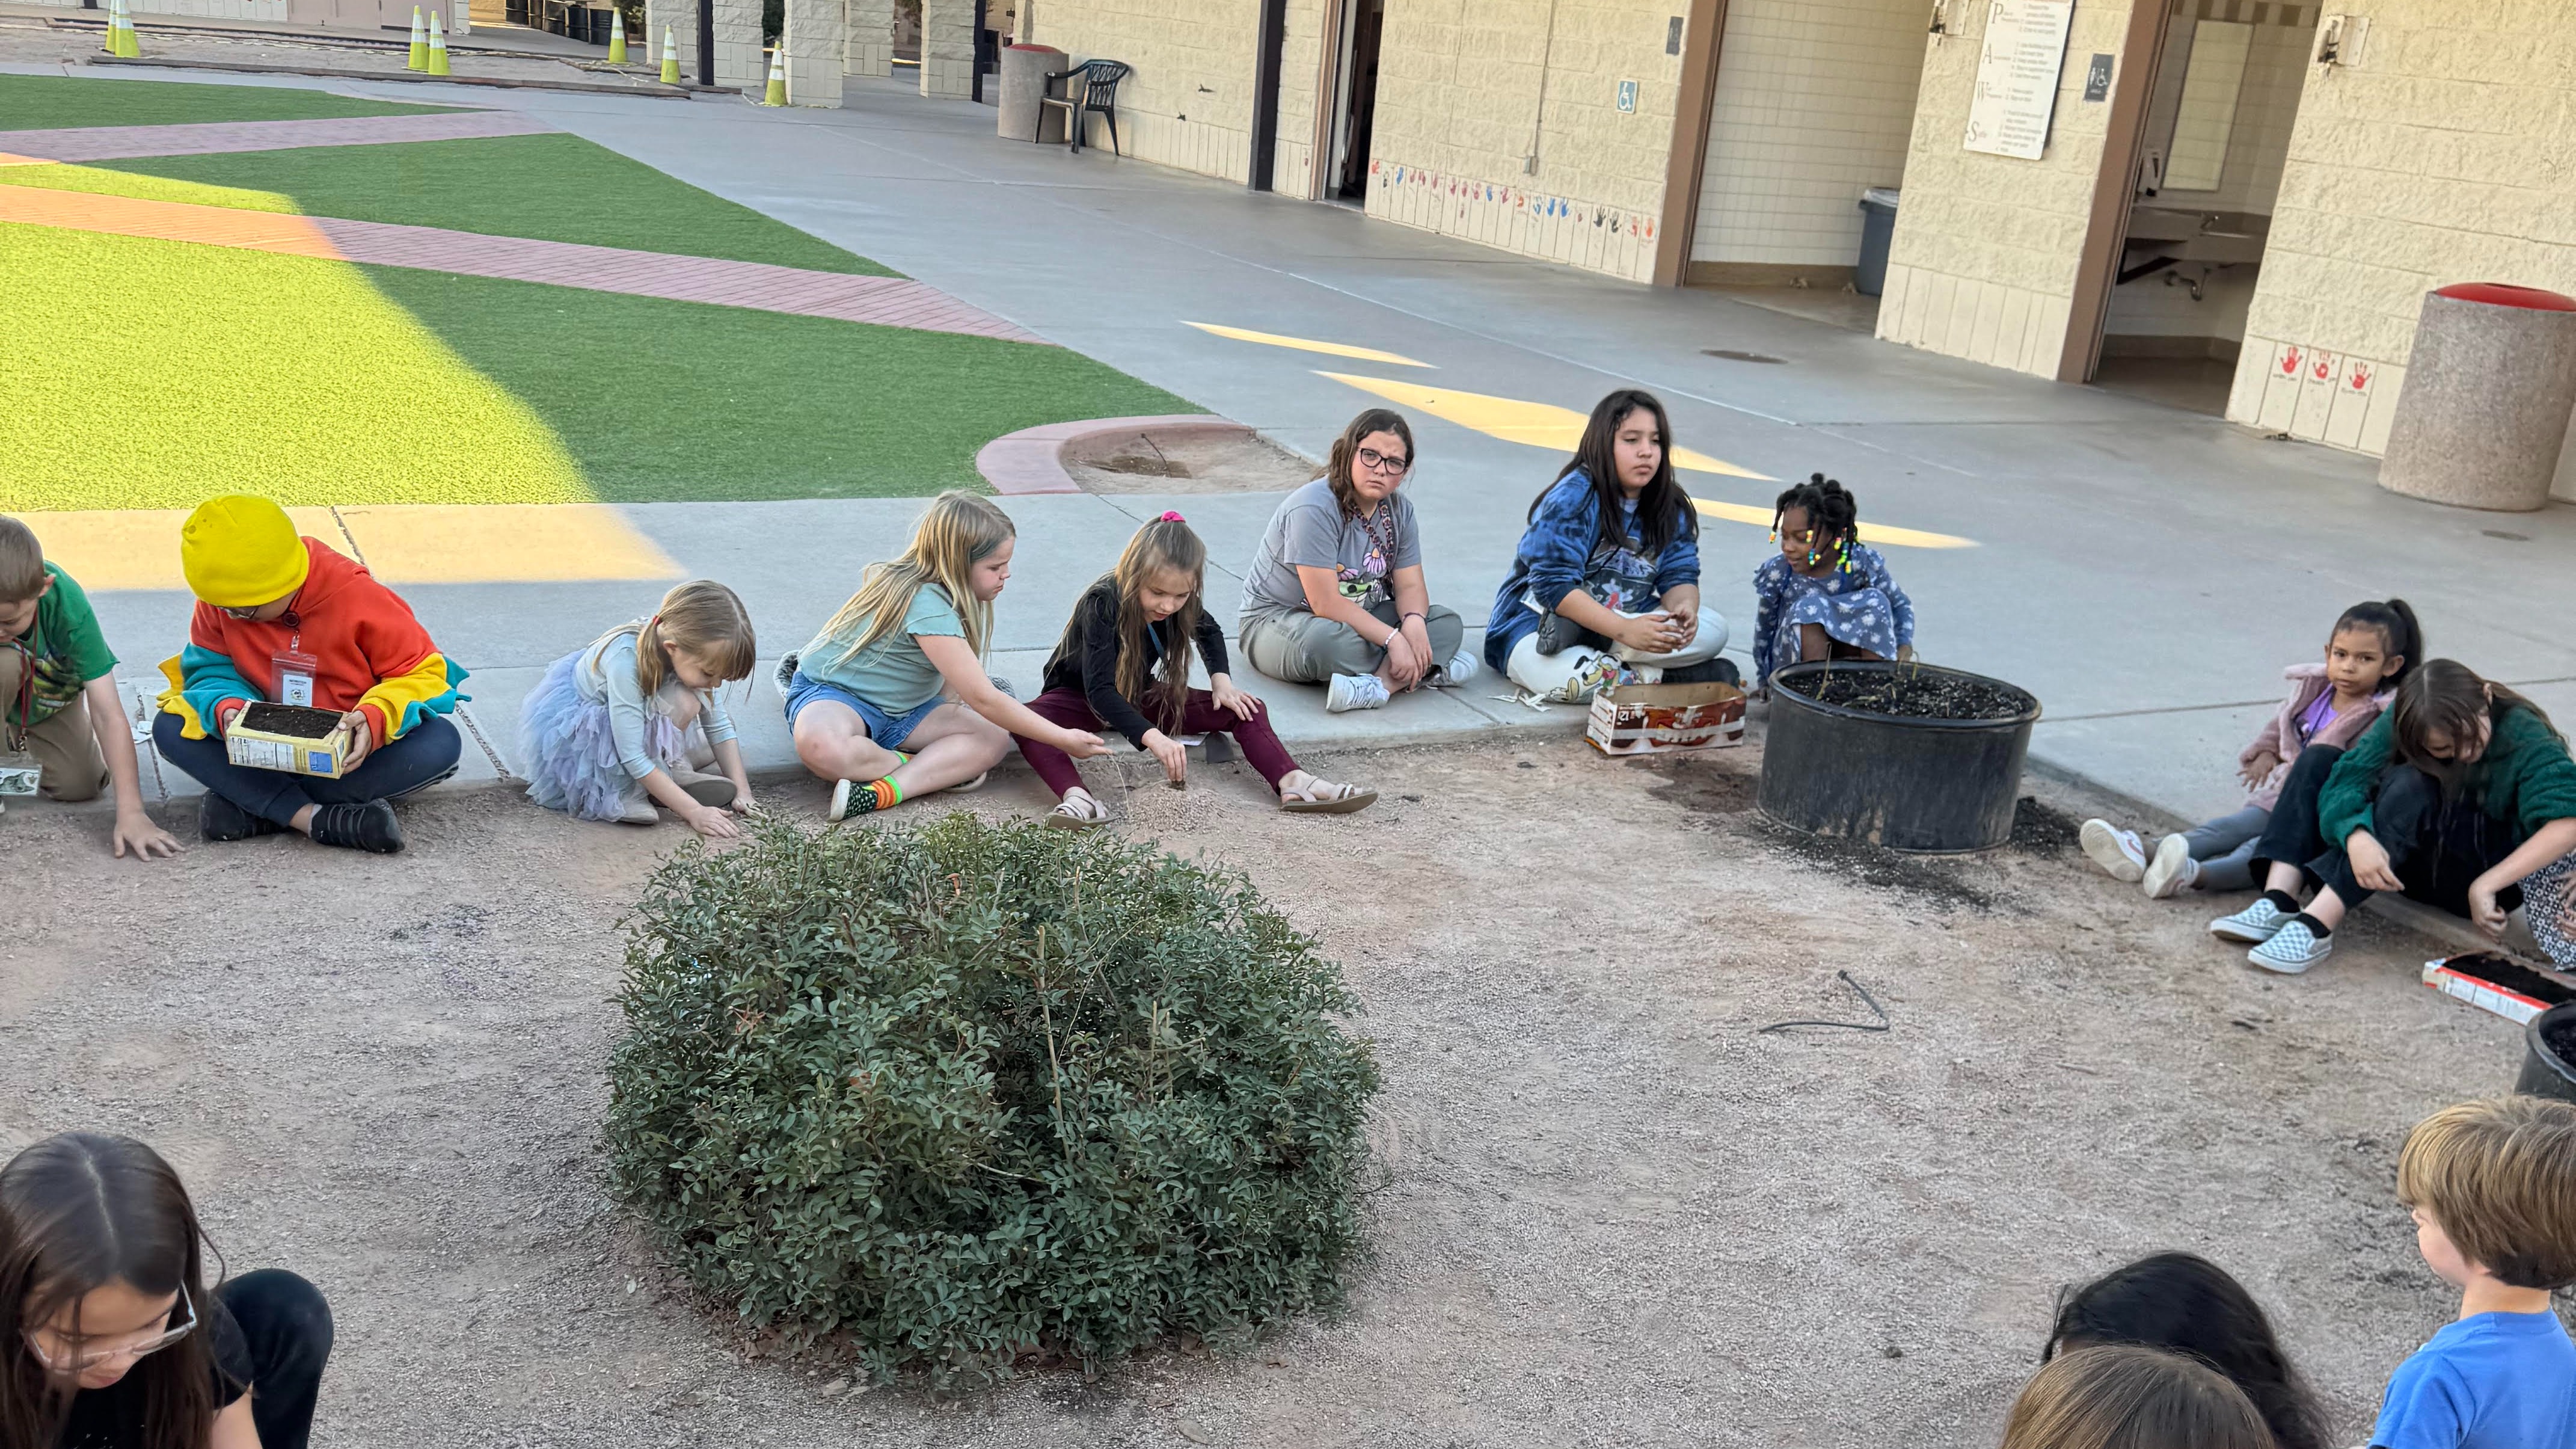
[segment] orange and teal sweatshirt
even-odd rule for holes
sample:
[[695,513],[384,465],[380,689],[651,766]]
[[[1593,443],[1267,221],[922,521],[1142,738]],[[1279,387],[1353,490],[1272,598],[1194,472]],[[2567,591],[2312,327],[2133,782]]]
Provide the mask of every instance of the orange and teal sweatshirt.
[[239,620],[202,601],[196,605],[186,649],[161,667],[171,686],[159,699],[161,710],[181,716],[184,738],[205,739],[230,708],[273,698],[278,655],[292,652],[314,658],[313,703],[317,708],[365,713],[377,746],[406,733],[424,713],[445,714],[465,697],[456,692],[468,672],[440,653],[407,604],[359,564],[307,536],[310,572],[287,614],[274,621]]

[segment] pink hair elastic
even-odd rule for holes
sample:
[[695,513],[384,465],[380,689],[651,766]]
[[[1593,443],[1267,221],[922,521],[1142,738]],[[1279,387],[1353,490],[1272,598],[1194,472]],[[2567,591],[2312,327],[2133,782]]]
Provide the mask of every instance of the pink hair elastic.
[[1165,522],[1185,522],[1183,515],[1176,511],[1165,511],[1160,517],[1158,521]]

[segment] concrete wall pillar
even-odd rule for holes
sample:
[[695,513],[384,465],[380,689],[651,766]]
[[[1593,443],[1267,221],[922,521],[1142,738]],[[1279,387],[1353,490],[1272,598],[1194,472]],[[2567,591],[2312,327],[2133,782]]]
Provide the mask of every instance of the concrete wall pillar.
[[842,104],[842,84],[846,54],[845,0],[785,0],[782,43],[786,52],[787,94],[790,105],[835,108]]
[[966,99],[972,96],[975,47],[973,0],[922,0],[923,23],[920,92],[925,98]]
[[895,0],[845,0],[846,51],[844,68],[846,74],[884,78],[892,74],[893,47],[892,40],[895,18]]
[[765,87],[767,76],[767,58],[763,42],[761,0],[714,0],[715,85],[741,88],[757,99]]

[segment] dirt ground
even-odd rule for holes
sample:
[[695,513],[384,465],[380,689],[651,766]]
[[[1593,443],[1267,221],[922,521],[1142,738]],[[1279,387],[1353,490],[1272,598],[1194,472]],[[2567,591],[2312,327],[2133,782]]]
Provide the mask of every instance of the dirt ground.
[[[1786,837],[1750,811],[1758,749],[1619,763],[1565,741],[1325,757],[1309,763],[1384,790],[1381,807],[1349,818],[1281,817],[1240,764],[1167,792],[1121,752],[1129,830],[1238,864],[1349,968],[1386,1070],[1368,1269],[1343,1320],[1300,1322],[1233,1362],[1168,1351],[1119,1365],[1098,1383],[1044,1376],[959,1405],[900,1389],[848,1390],[830,1370],[740,1357],[726,1326],[680,1293],[605,1196],[597,1146],[624,910],[639,877],[684,834],[570,823],[496,791],[440,796],[406,810],[412,852],[388,861],[277,840],[204,848],[152,868],[106,857],[103,816],[21,808],[0,823],[20,909],[0,956],[0,1149],[74,1126],[134,1134],[158,1144],[186,1173],[232,1270],[290,1265],[328,1290],[340,1324],[320,1437],[350,1446],[1722,1445],[1989,1446],[2041,1342],[2057,1288],[2159,1247],[2200,1250],[2245,1277],[2355,1438],[2388,1371],[2449,1315],[2391,1192],[2394,1152],[2408,1123],[2448,1099],[2507,1089],[2519,1060],[2517,1029],[2417,986],[2428,943],[2362,920],[2309,978],[2266,978],[2204,934],[2210,907],[2149,901],[2092,873],[2072,847],[2073,800],[2053,795],[2006,851],[1952,862],[1853,854]],[[1838,968],[1884,1003],[1891,1031],[1757,1030],[1787,1017],[1866,1018]],[[1016,774],[964,803],[1004,814],[1036,809],[1038,787]],[[773,805],[812,812],[820,789],[778,788]]]

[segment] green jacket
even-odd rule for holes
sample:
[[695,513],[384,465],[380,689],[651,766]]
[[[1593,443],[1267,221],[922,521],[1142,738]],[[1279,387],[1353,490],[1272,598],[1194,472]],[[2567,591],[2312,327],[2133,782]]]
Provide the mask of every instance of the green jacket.
[[[2496,719],[2490,743],[2479,761],[2468,768],[2463,781],[2468,798],[2478,801],[2491,818],[2513,825],[2525,840],[2552,820],[2576,817],[2576,760],[2571,760],[2568,745],[2532,710],[2511,706]],[[2374,828],[2372,804],[2380,777],[2392,759],[2394,711],[2385,712],[2337,762],[2319,800],[2320,826],[2325,839],[2338,849],[2354,830]]]

